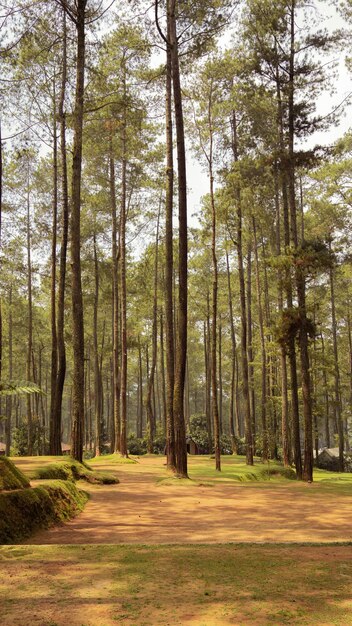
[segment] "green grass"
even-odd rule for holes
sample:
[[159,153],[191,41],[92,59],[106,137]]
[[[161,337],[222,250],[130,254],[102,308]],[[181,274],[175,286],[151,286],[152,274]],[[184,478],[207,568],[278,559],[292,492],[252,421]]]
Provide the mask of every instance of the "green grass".
[[89,459],[89,463],[97,464],[101,463],[105,464],[105,463],[121,465],[128,464],[134,464],[138,462],[135,458],[131,457],[126,458],[121,456],[118,454],[110,454],[108,455],[103,455]]
[[68,481],[55,480],[43,482],[43,485],[32,488],[21,489],[11,492],[0,493],[0,544],[16,543],[29,536],[37,529],[45,528],[73,517],[82,510],[88,498],[87,494],[77,488],[75,484]]
[[29,482],[28,480],[21,470],[19,470],[16,466],[11,460],[4,456],[0,457],[0,491],[5,490],[12,490],[24,488],[29,487]]
[[314,626],[352,626],[352,545],[346,545],[238,545],[234,544],[218,546],[116,546],[112,545],[78,546],[30,546],[4,547],[0,549],[0,593],[3,600],[0,606],[0,622],[13,625],[20,614],[22,622],[36,626],[54,624],[61,626],[112,626],[117,623],[126,626],[187,625],[209,626],[257,624],[261,626]]
[[[221,472],[215,471],[215,461],[208,456],[191,456],[189,464],[189,475],[191,479],[198,482],[203,481],[228,482],[233,481],[247,483],[256,482],[254,483],[271,481],[280,482],[285,482],[289,479],[295,479],[295,471],[291,468],[284,468],[281,463],[273,461],[263,464],[259,458],[255,458],[255,464],[251,466],[246,465],[245,456],[231,455],[226,455],[221,457]],[[329,483],[338,487],[339,489],[344,486],[347,488],[352,488],[352,473],[347,473],[341,474],[318,469],[314,469],[314,482],[319,482],[325,486]]]

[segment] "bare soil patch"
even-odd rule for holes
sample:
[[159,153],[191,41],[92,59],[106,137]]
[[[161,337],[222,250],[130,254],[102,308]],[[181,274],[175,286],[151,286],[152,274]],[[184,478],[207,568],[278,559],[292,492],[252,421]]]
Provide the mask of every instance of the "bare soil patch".
[[110,462],[99,461],[99,468],[111,472],[116,472],[121,482],[117,485],[83,485],[91,497],[83,512],[79,516],[62,526],[39,532],[26,543],[31,544],[119,544],[124,543],[139,544],[259,542],[317,542],[348,541],[352,539],[351,513],[352,507],[352,494],[324,490],[321,484],[303,485],[295,481],[256,483],[219,483],[214,486],[204,486],[192,482],[188,484],[169,481],[158,483],[157,479],[164,473],[163,458],[145,457],[135,464],[115,465]]

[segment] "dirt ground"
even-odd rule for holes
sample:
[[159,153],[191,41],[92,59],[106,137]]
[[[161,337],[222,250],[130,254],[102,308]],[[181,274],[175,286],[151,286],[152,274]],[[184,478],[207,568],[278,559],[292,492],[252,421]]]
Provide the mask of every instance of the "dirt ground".
[[127,626],[265,626],[352,626],[352,547],[344,545],[336,546],[258,545],[243,544],[239,545],[211,545],[137,546],[133,545],[55,546],[0,546],[0,626],[113,626],[118,623]]
[[190,481],[189,485],[183,483],[169,484],[158,483],[157,478],[164,473],[164,459],[147,457],[141,458],[137,464],[118,465],[102,461],[94,466],[98,469],[116,471],[121,484],[105,486],[82,484],[82,488],[89,492],[91,497],[84,510],[78,517],[62,526],[39,532],[28,540],[26,544],[159,544],[253,542],[317,542],[348,541],[352,539],[351,513],[352,507],[352,495],[330,493],[322,495],[320,484],[303,485],[293,481],[282,483],[219,483],[214,486],[204,486]]

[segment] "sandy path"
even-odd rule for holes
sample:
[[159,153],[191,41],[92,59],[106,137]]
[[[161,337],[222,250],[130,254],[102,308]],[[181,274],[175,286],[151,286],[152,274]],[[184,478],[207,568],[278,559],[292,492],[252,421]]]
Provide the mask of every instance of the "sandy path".
[[145,543],[152,544],[175,543],[268,542],[305,542],[348,541],[352,540],[352,526],[351,522],[352,496],[323,496],[317,485],[301,485],[297,483],[255,485],[251,483],[243,484],[219,484],[214,487],[157,484],[156,477],[161,474],[163,460],[143,457],[138,464],[117,466],[99,464],[99,468],[117,472],[122,483],[111,486],[81,485],[92,495],[83,512],[73,520],[61,526],[39,532],[25,543],[32,544],[94,544]]

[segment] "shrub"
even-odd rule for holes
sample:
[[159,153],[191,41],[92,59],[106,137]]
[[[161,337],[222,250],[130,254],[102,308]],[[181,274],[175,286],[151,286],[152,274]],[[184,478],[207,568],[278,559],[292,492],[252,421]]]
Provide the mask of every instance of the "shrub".
[[135,433],[131,433],[128,437],[127,442],[127,448],[130,454],[138,456],[146,454],[147,450],[147,443],[145,439],[136,437]]

